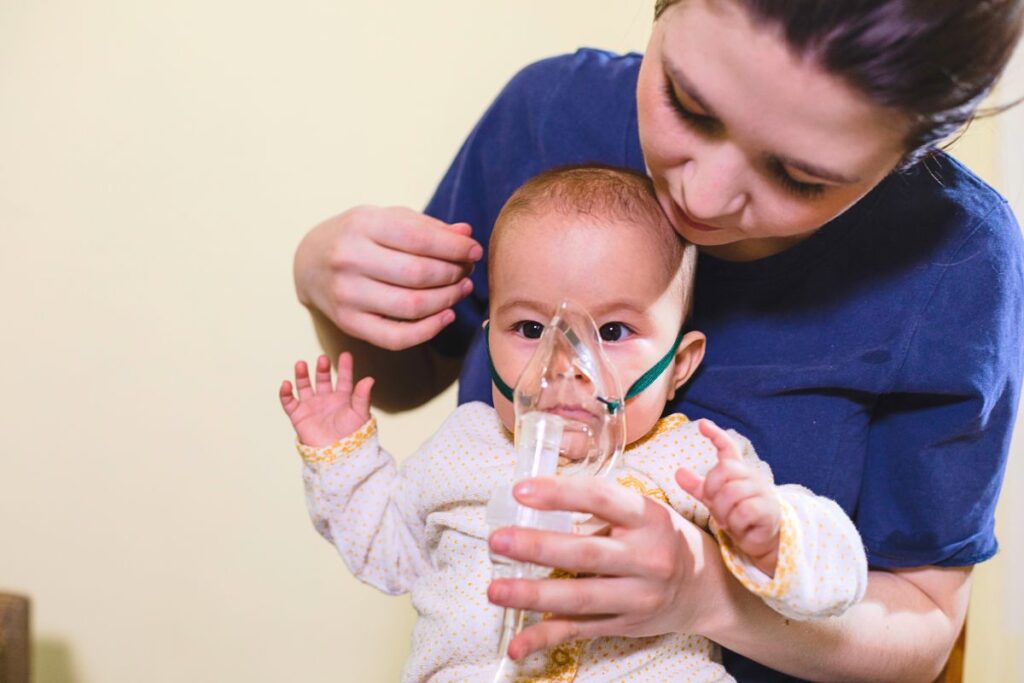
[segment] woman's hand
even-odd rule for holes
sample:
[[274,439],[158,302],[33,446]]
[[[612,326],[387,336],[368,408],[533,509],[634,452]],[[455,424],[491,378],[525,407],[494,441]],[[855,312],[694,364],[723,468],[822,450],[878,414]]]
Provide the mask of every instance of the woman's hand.
[[381,348],[394,351],[413,347],[432,338],[454,319],[453,305],[473,291],[468,277],[473,265],[482,255],[482,247],[470,237],[471,227],[464,223],[450,225],[407,208],[361,206],[349,210],[318,225],[307,234],[297,249],[294,266],[296,290],[301,303],[322,313],[343,333]]
[[550,613],[554,615],[526,629],[510,643],[509,654],[514,660],[565,641],[611,635],[641,637],[674,632],[701,633],[715,613],[715,597],[723,586],[724,569],[713,538],[665,506],[607,479],[536,478],[518,483],[513,492],[521,503],[539,509],[574,510],[598,515],[611,525],[607,536],[583,536],[509,527],[495,531],[490,538],[490,549],[509,558],[594,576],[566,580],[494,580],[487,591],[491,602],[503,606]]

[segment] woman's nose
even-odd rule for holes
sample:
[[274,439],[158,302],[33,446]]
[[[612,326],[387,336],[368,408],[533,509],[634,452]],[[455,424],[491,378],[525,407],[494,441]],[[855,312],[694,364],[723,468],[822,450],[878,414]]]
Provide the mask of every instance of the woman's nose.
[[726,143],[707,145],[703,150],[685,163],[682,176],[681,204],[693,220],[712,222],[718,219],[736,214],[743,210],[748,200],[745,184],[745,171],[748,167],[747,160],[739,149]]

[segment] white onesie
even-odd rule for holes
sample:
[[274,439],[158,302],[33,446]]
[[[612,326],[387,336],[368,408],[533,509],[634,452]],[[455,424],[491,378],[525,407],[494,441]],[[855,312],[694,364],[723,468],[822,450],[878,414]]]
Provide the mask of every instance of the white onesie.
[[[316,448],[300,445],[308,507],[317,531],[334,544],[355,577],[392,595],[409,591],[418,616],[402,681],[490,681],[494,675],[502,610],[488,602],[485,594],[492,572],[487,545],[486,505],[495,488],[510,479],[516,459],[511,434],[505,430],[493,408],[480,402],[461,405],[432,437],[398,469],[393,458],[379,447],[374,420],[333,446]],[[726,565],[742,584],[783,615],[799,620],[839,614],[862,597],[867,581],[866,557],[856,528],[836,503],[797,485],[776,486],[784,512],[777,568],[773,579],[762,574],[730,545],[728,537],[709,526],[709,511],[675,484],[674,473],[682,464],[703,476],[717,461],[715,448],[684,415],[673,415],[660,420],[650,433],[628,447],[612,476],[624,485],[665,503],[696,524],[715,533]],[[527,681],[732,681],[721,665],[718,646],[700,635],[670,634],[643,638],[610,637],[559,646],[535,657]],[[757,462],[766,477],[772,477],[767,464],[760,462],[747,440],[730,431],[746,458]]]

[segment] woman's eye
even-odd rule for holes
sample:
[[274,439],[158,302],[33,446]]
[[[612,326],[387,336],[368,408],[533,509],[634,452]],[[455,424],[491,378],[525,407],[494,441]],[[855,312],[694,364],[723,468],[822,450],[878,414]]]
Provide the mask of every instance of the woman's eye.
[[612,322],[602,325],[599,329],[599,334],[602,341],[609,342],[616,342],[624,340],[634,333],[624,324],[619,322]]
[[539,339],[543,332],[544,326],[538,322],[532,321],[520,321],[514,325],[513,329],[527,339]]
[[707,135],[716,135],[722,132],[721,123],[715,118],[692,111],[683,104],[676,93],[670,80],[666,79],[664,87],[664,93],[669,105],[683,122],[700,132]]
[[776,162],[771,164],[770,171],[774,179],[788,192],[798,197],[808,199],[813,199],[820,196],[825,192],[826,188],[825,184],[801,182],[795,179],[791,176],[781,164]]

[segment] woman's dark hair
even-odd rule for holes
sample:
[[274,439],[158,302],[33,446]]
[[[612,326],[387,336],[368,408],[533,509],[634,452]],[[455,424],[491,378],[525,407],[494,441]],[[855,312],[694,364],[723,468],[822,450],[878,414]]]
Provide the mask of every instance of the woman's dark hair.
[[[960,130],[975,117],[981,100],[991,91],[1013,53],[1024,23],[1024,0],[731,0],[746,10],[757,21],[778,26],[793,50],[818,62],[827,72],[837,75],[876,104],[905,113],[910,123],[903,166],[909,166],[929,154],[939,143]],[[657,0],[655,7],[655,18],[682,0]]]

